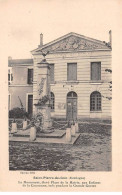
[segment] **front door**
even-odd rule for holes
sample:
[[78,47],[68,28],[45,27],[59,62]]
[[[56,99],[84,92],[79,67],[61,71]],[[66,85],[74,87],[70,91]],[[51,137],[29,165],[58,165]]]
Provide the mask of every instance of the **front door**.
[[77,118],[77,96],[75,92],[70,93],[72,92],[70,92],[67,96],[67,120],[76,120]]
[[28,95],[28,113],[30,117],[32,117],[33,111],[33,95]]

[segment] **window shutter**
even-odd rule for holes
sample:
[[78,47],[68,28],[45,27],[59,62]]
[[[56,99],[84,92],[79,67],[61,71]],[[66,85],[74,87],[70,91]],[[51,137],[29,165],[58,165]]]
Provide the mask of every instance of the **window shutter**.
[[101,80],[101,63],[99,63],[98,66],[98,80]]
[[70,63],[72,64],[67,64],[67,80],[69,81],[73,80],[73,81],[77,80],[77,64],[75,63]]
[[33,69],[31,69],[31,82],[33,82]]
[[10,72],[8,75],[8,81],[10,81]]
[[11,74],[11,81],[13,81],[13,74]]
[[51,83],[54,82],[54,64],[50,64],[50,81]]
[[91,63],[91,80],[101,80],[101,63],[99,62],[95,62]]
[[28,69],[28,84],[32,84],[33,80],[33,69]]
[[30,84],[30,75],[31,77],[30,73],[30,69],[28,69],[28,84]]

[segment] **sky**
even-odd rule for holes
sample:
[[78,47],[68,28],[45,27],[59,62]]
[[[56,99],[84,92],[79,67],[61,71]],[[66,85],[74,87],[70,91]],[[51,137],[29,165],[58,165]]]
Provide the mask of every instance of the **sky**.
[[119,5],[120,1],[118,0],[71,0],[0,0],[0,23],[1,29],[0,36],[0,40],[2,48],[6,46],[6,54],[14,59],[21,58],[32,58],[30,51],[38,47],[40,40],[40,33],[43,33],[43,40],[44,44],[54,40],[55,39],[68,33],[73,32],[93,38],[103,41],[109,42],[109,30],[113,30],[117,22],[116,13],[117,9],[114,9]]

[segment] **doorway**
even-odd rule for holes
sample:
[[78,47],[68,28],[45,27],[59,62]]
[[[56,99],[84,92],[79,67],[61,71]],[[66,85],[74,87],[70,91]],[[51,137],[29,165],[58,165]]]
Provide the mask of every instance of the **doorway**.
[[28,113],[31,118],[33,114],[33,95],[28,95]]
[[77,118],[77,94],[74,92],[72,91],[68,93],[67,96],[67,120],[76,120]]

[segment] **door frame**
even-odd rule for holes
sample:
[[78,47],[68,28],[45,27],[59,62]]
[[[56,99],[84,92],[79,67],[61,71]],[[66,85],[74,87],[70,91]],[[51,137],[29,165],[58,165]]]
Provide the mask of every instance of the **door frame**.
[[33,95],[33,93],[26,93],[26,112],[28,112],[28,97],[29,95]]
[[[73,92],[76,93],[77,97],[71,98],[72,99],[76,99],[77,101],[77,106],[76,117],[77,115],[76,119],[78,116],[78,96],[76,92],[74,91],[69,91],[66,96],[66,121],[67,119],[68,114],[67,116],[68,111],[67,113],[68,109],[68,105],[67,107],[68,100],[67,102],[68,99],[67,96],[69,92]],[[70,99],[70,98],[69,97],[69,99]]]

